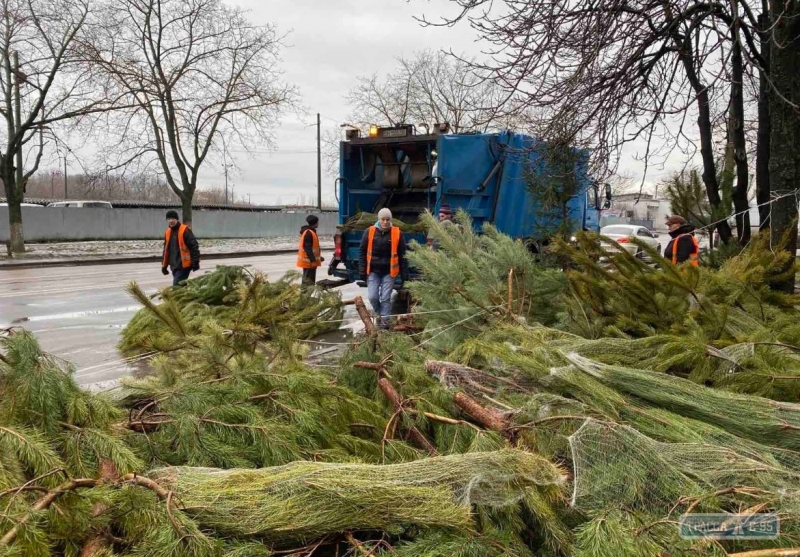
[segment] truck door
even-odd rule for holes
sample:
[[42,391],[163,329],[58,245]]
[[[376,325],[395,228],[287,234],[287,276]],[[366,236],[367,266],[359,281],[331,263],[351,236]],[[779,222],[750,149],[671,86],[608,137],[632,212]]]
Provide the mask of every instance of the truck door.
[[595,232],[599,231],[600,225],[600,211],[601,203],[599,186],[595,181],[588,189],[586,193],[586,198],[584,224],[584,228]]
[[439,137],[437,145],[438,156],[437,165],[437,206],[446,203],[453,207],[465,210],[473,220],[474,228],[479,229],[491,219],[495,195],[502,173],[496,169],[501,157],[497,144],[497,134],[474,134],[472,135],[444,135]]

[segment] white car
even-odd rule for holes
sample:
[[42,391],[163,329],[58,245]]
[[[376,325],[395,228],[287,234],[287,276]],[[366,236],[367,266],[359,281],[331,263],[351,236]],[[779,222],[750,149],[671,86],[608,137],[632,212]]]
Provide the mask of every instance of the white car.
[[107,201],[92,201],[76,200],[74,201],[67,201],[53,202],[47,205],[47,207],[67,207],[90,208],[112,208],[112,204]]
[[641,248],[630,240],[635,237],[655,250],[660,253],[661,247],[657,235],[644,226],[623,224],[607,225],[600,229],[600,234],[618,242],[619,247],[626,250],[633,255],[641,257],[646,255]]

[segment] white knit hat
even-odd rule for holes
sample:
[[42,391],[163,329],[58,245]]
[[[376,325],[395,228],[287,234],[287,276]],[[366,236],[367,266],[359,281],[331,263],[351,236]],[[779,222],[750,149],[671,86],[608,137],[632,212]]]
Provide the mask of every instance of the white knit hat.
[[382,208],[378,213],[378,217],[379,219],[384,218],[392,219],[392,214],[389,208]]

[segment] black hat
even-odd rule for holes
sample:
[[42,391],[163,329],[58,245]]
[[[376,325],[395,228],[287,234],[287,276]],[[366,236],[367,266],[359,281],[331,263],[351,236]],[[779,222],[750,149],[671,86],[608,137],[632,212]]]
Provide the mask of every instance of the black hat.
[[311,214],[306,217],[306,221],[309,225],[313,225],[318,223],[319,219],[316,215]]
[[177,212],[174,210],[168,210],[166,214],[166,219],[170,219],[173,218],[177,220],[179,220],[179,216]]

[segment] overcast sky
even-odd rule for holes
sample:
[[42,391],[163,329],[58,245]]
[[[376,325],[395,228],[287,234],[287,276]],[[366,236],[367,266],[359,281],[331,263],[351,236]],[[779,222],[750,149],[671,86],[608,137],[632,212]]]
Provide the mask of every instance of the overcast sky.
[[[239,0],[235,2],[249,11],[254,23],[276,23],[280,32],[287,33],[282,64],[286,81],[298,87],[303,105],[309,113],[304,116],[287,115],[276,134],[276,150],[272,153],[258,153],[254,160],[238,152],[239,169],[233,177],[236,196],[250,194],[253,203],[294,203],[304,194],[308,203],[316,200],[316,112],[321,114],[323,133],[333,131],[338,133],[349,112],[345,97],[358,76],[386,72],[394,68],[396,58],[425,48],[446,49],[477,54],[480,50],[474,41],[474,34],[467,28],[425,28],[413,19],[413,15],[453,13],[453,6],[446,0],[301,0]],[[333,201],[334,177],[323,175],[323,200]],[[222,174],[207,172],[205,182],[218,182]]]
[[[272,152],[264,146],[256,149],[253,158],[240,150],[234,152],[237,166],[228,176],[237,199],[250,197],[251,203],[266,204],[316,203],[316,112],[321,113],[323,133],[342,133],[340,128],[350,111],[344,99],[358,76],[371,75],[376,72],[384,74],[395,67],[397,57],[411,55],[415,50],[440,49],[476,56],[482,51],[474,32],[465,23],[454,28],[421,26],[413,17],[425,15],[430,19],[455,13],[453,3],[446,0],[227,0],[247,9],[254,24],[276,23],[279,33],[286,35],[281,64],[285,81],[298,87],[306,114],[286,114],[275,134],[275,148]],[[224,185],[223,164],[209,160],[201,171],[200,188]],[[620,168],[626,173],[641,177],[642,164],[634,160],[635,147],[630,149]],[[334,203],[334,177],[323,173],[323,201]],[[648,175],[649,183],[657,180],[683,163],[678,157],[668,169],[651,169]]]

